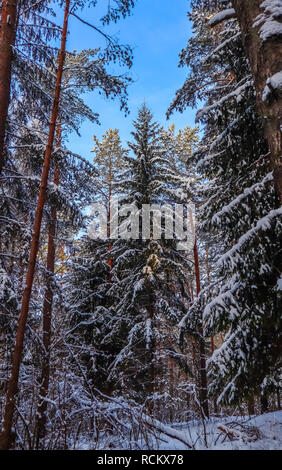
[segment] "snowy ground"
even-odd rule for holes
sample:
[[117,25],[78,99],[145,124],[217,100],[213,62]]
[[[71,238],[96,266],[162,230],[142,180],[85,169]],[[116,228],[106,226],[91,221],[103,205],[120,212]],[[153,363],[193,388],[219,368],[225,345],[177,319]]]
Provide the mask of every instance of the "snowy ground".
[[193,421],[189,423],[177,424],[168,426],[155,420],[154,421],[158,428],[158,432],[155,427],[153,434],[148,434],[146,439],[138,437],[135,442],[125,438],[121,440],[119,436],[107,435],[101,436],[98,442],[89,442],[89,439],[81,440],[75,448],[85,450],[132,450],[136,449],[151,450],[257,450],[282,450],[282,411],[279,411],[251,417],[245,416],[241,417],[235,416],[219,418],[213,418],[207,421],[205,425],[199,421]]
[[[194,449],[223,450],[282,450],[282,411],[279,411],[250,418],[248,417],[232,417],[209,420],[206,426],[206,434],[202,423],[193,422],[190,426],[178,431],[183,435],[184,440],[188,441]],[[167,450],[183,450],[188,448],[184,444],[174,439],[162,435],[160,436],[165,442],[160,441],[160,449]],[[229,437],[223,432],[218,429],[219,426],[226,430],[231,430],[235,434]]]

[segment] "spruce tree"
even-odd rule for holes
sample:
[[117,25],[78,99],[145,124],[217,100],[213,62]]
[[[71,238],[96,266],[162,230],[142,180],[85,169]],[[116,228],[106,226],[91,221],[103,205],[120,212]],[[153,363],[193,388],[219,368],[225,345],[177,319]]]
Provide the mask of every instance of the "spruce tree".
[[[110,320],[101,345],[116,344],[119,349],[108,368],[108,381],[114,381],[116,393],[119,390],[138,401],[146,402],[153,411],[154,392],[158,393],[158,381],[160,377],[160,370],[167,361],[170,344],[175,342],[177,335],[177,324],[183,315],[186,296],[185,287],[186,275],[190,265],[182,252],[176,249],[176,239],[166,240],[163,233],[160,239],[153,239],[151,232],[142,238],[142,227],[139,219],[137,233],[128,231],[125,213],[121,220],[128,240],[119,239],[113,243],[112,255],[113,259],[112,280],[108,295],[115,300],[110,309]],[[152,120],[152,114],[145,104],[139,111],[137,119],[134,123],[133,140],[128,144],[134,156],[125,157],[126,166],[121,175],[117,187],[122,197],[122,202],[133,205],[144,216],[144,205],[184,202],[186,179],[173,171],[173,163],[168,157],[160,139],[162,130],[158,124]]]
[[279,312],[281,308],[281,291],[279,285],[279,269],[281,258],[281,210],[274,191],[272,169],[269,165],[267,141],[265,141],[261,117],[256,113],[255,94],[249,64],[243,48],[241,35],[236,20],[228,18],[211,29],[209,19],[228,6],[228,2],[214,3],[195,1],[190,16],[194,26],[194,35],[181,55],[181,66],[189,65],[191,71],[183,87],[178,91],[169,111],[176,109],[181,111],[188,105],[194,106],[201,100],[207,105],[197,113],[198,120],[204,125],[204,134],[200,149],[195,155],[197,169],[207,181],[202,194],[202,227],[216,236],[218,249],[218,265],[215,279],[201,294],[186,316],[186,326],[190,329],[203,321],[205,333],[208,337],[221,332],[225,332],[225,339],[221,347],[215,351],[209,362],[210,374],[210,391],[218,397],[218,402],[233,403],[253,394],[266,394],[279,388],[279,357],[281,353],[281,322]]
[[[71,297],[66,307],[70,320],[72,334],[70,338],[81,352],[80,357],[93,384],[105,393],[125,396],[147,404],[149,408],[169,417],[173,409],[178,406],[181,393],[174,378],[175,365],[186,374],[189,370],[186,356],[181,352],[177,343],[178,333],[177,323],[182,318],[188,299],[186,290],[187,278],[191,273],[191,263],[184,253],[176,249],[176,240],[166,240],[163,233],[160,240],[154,240],[151,233],[143,239],[141,222],[142,204],[158,204],[187,202],[191,177],[186,175],[185,160],[190,156],[192,143],[197,141],[196,131],[188,128],[175,134],[174,127],[165,131],[153,120],[149,110],[145,104],[139,111],[138,118],[134,123],[133,141],[128,144],[133,153],[130,157],[123,151],[117,163],[121,170],[120,174],[113,173],[111,188],[112,194],[120,197],[120,208],[131,203],[138,213],[138,233],[126,233],[127,241],[123,240],[124,233],[119,240],[110,239],[112,263],[107,269],[108,241],[98,240],[92,241],[82,240],[78,243],[77,253],[72,259],[66,281],[66,298]],[[95,162],[98,170],[100,166],[108,186],[108,160],[113,135],[109,133],[95,147]],[[128,232],[127,213],[119,217],[121,232]],[[110,151],[112,158],[117,154]]]

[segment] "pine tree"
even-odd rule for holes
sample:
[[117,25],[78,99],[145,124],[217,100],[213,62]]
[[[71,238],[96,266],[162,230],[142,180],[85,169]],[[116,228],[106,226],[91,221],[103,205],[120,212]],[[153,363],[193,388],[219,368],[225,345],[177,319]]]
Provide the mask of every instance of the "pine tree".
[[[102,185],[103,185],[103,197],[107,204],[107,235],[110,239],[110,218],[111,220],[110,206],[111,200],[114,195],[114,184],[117,173],[122,168],[124,157],[128,152],[122,147],[120,138],[117,129],[109,129],[102,137],[100,143],[96,136],[94,136],[94,148],[91,152],[95,153],[94,164],[98,167]],[[112,269],[112,260],[111,256],[112,244],[110,240],[108,242],[108,264]],[[107,189],[104,191],[105,186]]]
[[107,187],[104,197],[108,204],[112,196],[114,196],[113,191],[117,173],[121,170],[126,153],[127,155],[127,150],[122,147],[118,129],[108,129],[102,137],[100,142],[96,136],[94,136],[94,148],[92,151],[95,155],[93,161],[99,172],[99,173],[103,187]]

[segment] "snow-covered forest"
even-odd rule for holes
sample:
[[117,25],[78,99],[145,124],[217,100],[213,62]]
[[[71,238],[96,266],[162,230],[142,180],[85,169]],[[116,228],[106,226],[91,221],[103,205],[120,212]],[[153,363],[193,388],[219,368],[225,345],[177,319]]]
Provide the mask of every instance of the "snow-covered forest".
[[[181,129],[170,123],[164,126],[154,116],[150,101],[140,102],[137,115],[132,119],[128,89],[134,87],[134,47],[108,32],[109,25],[123,25],[142,0],[0,0],[1,17],[0,28],[0,450],[21,450],[282,449],[281,373],[282,369],[282,38],[282,0],[193,0],[185,2],[192,32],[182,50],[174,50],[187,77],[180,88],[172,90],[173,101],[166,103],[167,119],[183,114]],[[126,118],[131,139],[124,141],[116,119],[101,137],[96,130],[106,117],[88,104],[91,93],[99,93],[108,104],[112,99]],[[91,159],[73,150],[70,137],[87,121],[92,123]],[[76,20],[89,38],[89,49],[69,49],[72,19]],[[179,248],[179,219],[183,216],[193,242]],[[97,223],[96,204],[105,206],[104,222]],[[187,124],[184,117],[188,108],[196,110],[195,122]],[[100,19],[95,24],[88,20],[88,11],[98,10]],[[162,206],[157,226],[153,226],[153,214]],[[91,47],[99,37],[103,46]],[[118,201],[118,215],[113,209],[113,201]],[[104,223],[105,237],[98,233]],[[118,224],[118,235],[111,229]]]

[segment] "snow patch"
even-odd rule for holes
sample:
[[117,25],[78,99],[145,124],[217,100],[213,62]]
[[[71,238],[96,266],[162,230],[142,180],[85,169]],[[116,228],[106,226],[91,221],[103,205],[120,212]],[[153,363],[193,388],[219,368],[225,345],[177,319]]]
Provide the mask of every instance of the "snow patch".
[[266,101],[270,94],[274,91],[279,92],[277,93],[282,92],[282,71],[275,73],[272,77],[271,77],[267,79],[266,84],[266,85],[263,92],[262,99],[264,101]]
[[[205,422],[205,430],[201,421],[193,421],[189,423],[176,426],[180,428],[177,437],[181,437],[182,443],[173,438],[168,439],[167,435],[161,434],[160,449],[166,450],[184,450],[186,446],[182,442],[187,440],[194,450],[282,450],[282,411],[276,412],[268,413],[258,416],[235,416],[216,418],[212,418]],[[232,436],[232,440],[227,437],[226,433],[222,432],[219,427],[228,429],[230,421],[234,427],[233,429],[237,429]],[[249,438],[243,429],[250,430],[257,430],[257,437]]]

